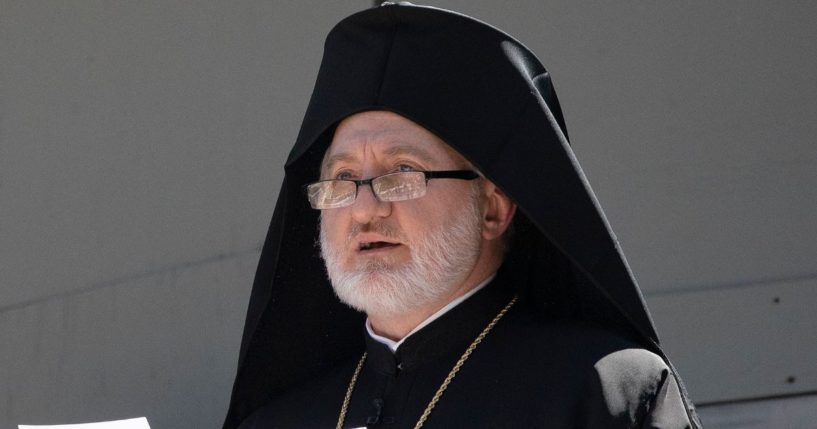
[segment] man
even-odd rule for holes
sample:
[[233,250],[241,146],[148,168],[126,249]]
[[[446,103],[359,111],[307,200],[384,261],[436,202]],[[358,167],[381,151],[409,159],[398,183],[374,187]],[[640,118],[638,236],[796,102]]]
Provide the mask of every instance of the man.
[[541,427],[570,428],[697,427],[697,419],[675,372],[658,345],[657,337],[636,285],[567,142],[566,127],[547,72],[529,50],[503,32],[465,16],[433,8],[391,3],[353,15],[339,23],[327,38],[323,62],[301,131],[286,166],[286,173],[253,288],[232,401],[224,428],[425,427]]

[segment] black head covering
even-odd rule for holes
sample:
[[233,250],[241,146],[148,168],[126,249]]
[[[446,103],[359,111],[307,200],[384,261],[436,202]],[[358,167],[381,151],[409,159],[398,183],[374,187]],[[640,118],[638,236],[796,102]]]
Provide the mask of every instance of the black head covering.
[[230,407],[224,428],[232,428],[275,395],[353,355],[358,356],[364,348],[360,332],[363,316],[340,303],[333,294],[316,244],[319,213],[310,208],[301,186],[317,179],[320,163],[338,122],[351,114],[368,110],[393,111],[427,128],[463,155],[518,204],[514,237],[503,268],[513,273],[522,300],[545,315],[592,320],[631,338],[665,358],[646,306],[613,234],[568,143],[566,127],[548,72],[527,48],[507,34],[468,16],[430,7],[387,3],[343,19],[328,35],[317,81],[298,137],[285,166],[286,172],[253,285]]

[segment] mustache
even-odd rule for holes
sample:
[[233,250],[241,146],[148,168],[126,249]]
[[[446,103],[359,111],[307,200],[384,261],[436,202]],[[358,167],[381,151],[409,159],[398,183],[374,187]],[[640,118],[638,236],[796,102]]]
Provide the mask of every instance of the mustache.
[[350,244],[355,237],[361,233],[369,232],[370,233],[376,233],[390,239],[394,239],[396,241],[402,241],[402,233],[399,228],[384,222],[370,222],[365,224],[355,223],[351,226],[347,239],[347,244]]

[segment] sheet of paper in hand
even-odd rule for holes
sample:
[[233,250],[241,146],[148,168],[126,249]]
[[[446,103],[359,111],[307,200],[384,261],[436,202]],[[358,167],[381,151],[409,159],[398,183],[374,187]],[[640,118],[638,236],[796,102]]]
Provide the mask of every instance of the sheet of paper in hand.
[[77,424],[55,425],[18,425],[18,429],[150,429],[146,418],[143,417],[131,419],[112,421]]

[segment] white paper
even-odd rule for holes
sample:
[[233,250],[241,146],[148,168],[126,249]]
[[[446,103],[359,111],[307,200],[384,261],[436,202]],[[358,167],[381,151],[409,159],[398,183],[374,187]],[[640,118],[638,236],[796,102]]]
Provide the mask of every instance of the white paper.
[[140,418],[112,421],[77,424],[53,425],[18,425],[18,429],[150,429],[146,418],[141,416]]

